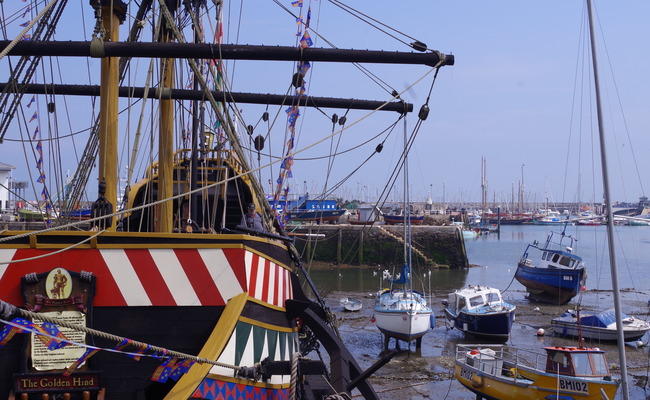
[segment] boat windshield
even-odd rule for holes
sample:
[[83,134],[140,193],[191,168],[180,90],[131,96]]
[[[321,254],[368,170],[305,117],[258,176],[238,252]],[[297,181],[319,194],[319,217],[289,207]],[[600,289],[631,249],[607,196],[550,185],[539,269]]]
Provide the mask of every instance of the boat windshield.
[[594,371],[594,375],[603,376],[608,376],[609,372],[606,359],[604,353],[592,353],[591,356]]
[[560,259],[560,265],[570,268],[573,266],[573,261],[571,258],[564,256]]
[[482,296],[480,295],[469,298],[471,307],[476,307],[484,304],[484,300]]
[[487,303],[492,304],[490,303],[500,302],[501,300],[499,294],[495,292],[491,292],[486,294],[487,299]]
[[580,376],[585,376],[592,375],[592,371],[591,366],[589,360],[589,353],[574,353],[573,356],[573,360],[575,375]]
[[546,371],[550,373],[558,373],[562,375],[577,376],[608,376],[609,372],[604,352],[573,352],[555,351],[547,348],[548,353]]

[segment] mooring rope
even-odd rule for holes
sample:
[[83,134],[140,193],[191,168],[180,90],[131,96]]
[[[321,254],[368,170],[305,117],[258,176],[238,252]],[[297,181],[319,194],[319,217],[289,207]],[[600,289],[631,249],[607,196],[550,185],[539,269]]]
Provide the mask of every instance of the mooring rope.
[[292,356],[291,363],[290,391],[289,400],[296,400],[296,394],[298,374],[298,361],[301,355],[301,352],[294,352]]

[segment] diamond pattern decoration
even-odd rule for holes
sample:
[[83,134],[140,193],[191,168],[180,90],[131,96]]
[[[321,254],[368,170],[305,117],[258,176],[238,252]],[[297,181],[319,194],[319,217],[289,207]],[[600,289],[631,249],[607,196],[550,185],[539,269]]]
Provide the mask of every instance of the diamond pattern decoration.
[[205,378],[191,397],[196,399],[217,400],[288,400],[289,396],[289,388],[279,389],[264,388],[228,382],[221,381],[209,378]]

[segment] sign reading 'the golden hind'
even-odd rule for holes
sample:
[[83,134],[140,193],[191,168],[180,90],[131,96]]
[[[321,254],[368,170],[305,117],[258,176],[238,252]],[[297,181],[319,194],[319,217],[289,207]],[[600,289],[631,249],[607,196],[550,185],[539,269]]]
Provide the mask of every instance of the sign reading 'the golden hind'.
[[[69,271],[64,268],[58,267],[46,273],[39,274],[31,273],[22,278],[23,294],[27,308],[44,316],[60,319],[70,323],[85,326],[92,326],[88,312],[91,308],[95,289],[95,278],[93,274],[84,271],[80,272]],[[33,334],[28,344],[25,355],[29,372],[52,372],[65,370],[82,356],[85,350],[84,346],[68,345],[60,349],[50,350]],[[86,333],[63,327],[59,327],[61,331],[71,342],[86,344]],[[34,319],[33,323],[42,324],[40,320]]]

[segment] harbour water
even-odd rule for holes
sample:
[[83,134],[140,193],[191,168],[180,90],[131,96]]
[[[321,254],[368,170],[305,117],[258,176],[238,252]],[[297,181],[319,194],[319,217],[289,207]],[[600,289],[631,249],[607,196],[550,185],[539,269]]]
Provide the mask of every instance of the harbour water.
[[[372,377],[373,384],[386,400],[416,400],[432,398],[461,399],[475,399],[475,395],[464,388],[453,378],[453,355],[456,344],[476,343],[476,339],[448,328],[442,314],[442,301],[452,291],[468,284],[478,284],[496,287],[502,290],[506,299],[517,306],[516,317],[510,338],[505,345],[538,352],[544,346],[576,346],[578,341],[550,335],[550,320],[580,302],[587,309],[604,309],[612,307],[612,299],[606,226],[568,226],[565,232],[579,239],[573,246],[573,251],[585,258],[588,274],[585,291],[565,306],[554,306],[528,301],[524,287],[513,279],[517,262],[528,244],[536,240],[543,242],[550,231],[561,232],[563,226],[521,225],[517,226],[503,226],[500,235],[492,234],[466,240],[466,249],[469,262],[476,266],[463,270],[436,269],[423,271],[427,276],[415,285],[432,294],[431,303],[436,317],[435,326],[425,335],[421,349],[401,353]],[[363,368],[367,368],[379,358],[383,351],[381,335],[372,322],[373,295],[379,287],[383,270],[392,268],[381,266],[345,266],[335,269],[311,271],[312,278],[337,318],[342,337]],[[624,312],[647,320],[650,295],[650,227],[636,226],[616,226],[617,259]],[[647,377],[648,348],[629,344],[625,346],[630,379],[630,399],[646,399],[650,390]],[[586,343],[606,350],[612,375],[617,377],[619,361],[616,346],[610,343]],[[362,311],[352,313],[343,311],[339,299],[353,296],[363,301]],[[541,337],[536,334],[539,328],[546,328],[547,334]],[[647,334],[641,339],[646,345],[650,340]]]
[[[446,295],[449,291],[471,284],[479,284],[498,288],[503,291],[524,292],[524,287],[513,279],[517,263],[527,245],[536,240],[543,244],[549,232],[561,232],[564,226],[524,225],[502,226],[500,234],[492,233],[465,240],[465,244],[468,260],[474,266],[466,270],[434,269],[427,269],[415,277],[421,281],[416,283],[416,287],[434,295]],[[615,226],[619,285],[621,289],[650,293],[650,244],[650,226]],[[587,226],[575,225],[566,227],[566,233],[577,239],[572,250],[585,260],[588,276],[586,286],[586,290],[611,290],[610,265],[606,232],[606,226]],[[381,276],[384,270],[393,271],[393,266],[385,265],[360,267],[352,265],[344,265],[339,268],[325,271],[317,270],[310,272],[318,288],[325,293],[332,291],[348,291],[361,293],[374,292],[379,288]],[[414,271],[420,269],[416,264]],[[400,266],[395,264],[397,272]]]

